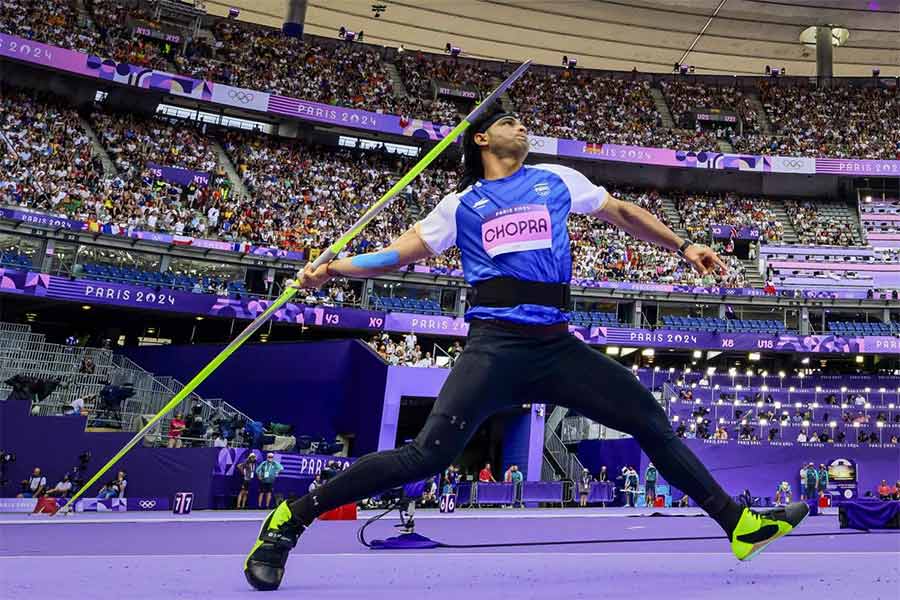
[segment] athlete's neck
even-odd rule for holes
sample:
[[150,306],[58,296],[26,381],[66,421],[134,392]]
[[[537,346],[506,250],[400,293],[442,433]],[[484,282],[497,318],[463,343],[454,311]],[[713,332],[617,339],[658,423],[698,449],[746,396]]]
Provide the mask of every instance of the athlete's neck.
[[486,152],[482,154],[482,160],[484,168],[484,180],[493,180],[506,178],[518,171],[523,166],[523,160],[516,157],[498,157],[490,153]]

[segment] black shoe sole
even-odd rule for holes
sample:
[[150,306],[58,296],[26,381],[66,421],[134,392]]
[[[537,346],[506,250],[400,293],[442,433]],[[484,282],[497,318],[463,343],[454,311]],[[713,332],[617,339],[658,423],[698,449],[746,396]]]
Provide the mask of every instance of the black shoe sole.
[[[250,585],[255,589],[261,591],[274,591],[278,589],[284,574],[284,569],[274,569],[267,565],[259,563],[253,564],[253,560],[248,564],[248,568],[244,570],[245,577]],[[255,568],[269,569],[273,571],[280,571],[280,573],[272,573],[277,576],[277,581],[274,582],[271,580],[266,581],[256,576],[251,572]]]

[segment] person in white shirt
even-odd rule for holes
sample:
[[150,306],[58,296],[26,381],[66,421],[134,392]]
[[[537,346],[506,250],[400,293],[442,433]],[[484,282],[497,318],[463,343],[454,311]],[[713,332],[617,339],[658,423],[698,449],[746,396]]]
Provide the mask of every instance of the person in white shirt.
[[796,441],[800,443],[806,443],[807,441],[807,436],[805,432],[806,431],[801,430],[797,437]]
[[316,489],[323,484],[321,474],[316,474],[315,478],[310,484],[308,488],[308,492],[312,492]]
[[74,399],[70,405],[71,409],[63,414],[70,415],[80,415],[84,412],[85,406],[85,401],[84,397],[79,397]]
[[68,495],[72,488],[72,484],[69,476],[67,473],[60,482],[58,482],[55,487],[46,492],[46,496],[63,497],[68,496]]
[[222,448],[227,447],[228,443],[226,439],[222,437],[219,433],[216,433],[213,442],[213,447]]
[[414,332],[411,332],[404,337],[405,346],[406,346],[408,352],[412,352],[417,344],[417,337]]

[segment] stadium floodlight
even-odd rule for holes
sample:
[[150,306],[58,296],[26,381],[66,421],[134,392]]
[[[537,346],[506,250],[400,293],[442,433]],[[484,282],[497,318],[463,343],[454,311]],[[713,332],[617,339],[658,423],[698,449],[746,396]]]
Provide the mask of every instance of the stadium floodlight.
[[702,358],[702,351],[698,350],[694,350],[692,354],[693,358],[698,359]]
[[855,362],[858,363],[863,363],[864,361],[864,357],[861,355],[857,355],[855,358]]
[[829,425],[831,428],[835,428],[837,426],[837,422],[835,421],[830,421]]
[[779,376],[780,378],[784,378],[786,375],[787,374],[783,371],[779,371]]
[[795,392],[795,388],[794,386],[790,386],[789,388],[789,392]]
[[660,371],[660,367],[657,365],[658,366],[654,366],[654,372],[658,372]]
[[810,421],[806,420],[803,420],[802,422],[802,426],[805,427],[809,427],[810,425]]
[[[512,84],[522,77],[531,65],[531,60],[527,60],[516,69],[493,91],[389,189],[360,216],[350,229],[321,253],[311,266],[314,271],[337,257],[364,228],[387,207],[392,200],[402,191],[446,149],[452,144],[486,111],[493,106]],[[76,501],[114,465],[138,443],[167,414],[186,398],[278,311],[301,290],[291,282],[279,296],[201,370],[126,443],[111,459],[76,492],[60,510],[65,513],[70,512]]]
[[[801,364],[806,365],[808,365],[810,361],[809,357],[805,357],[801,360]],[[802,377],[803,375],[801,374],[800,376]]]
[[620,351],[620,348],[615,346],[608,346],[606,349],[606,353],[609,355],[615,356],[619,355]]
[[642,350],[641,355],[642,353],[642,356],[650,357],[655,355],[655,350],[651,348],[647,348]]

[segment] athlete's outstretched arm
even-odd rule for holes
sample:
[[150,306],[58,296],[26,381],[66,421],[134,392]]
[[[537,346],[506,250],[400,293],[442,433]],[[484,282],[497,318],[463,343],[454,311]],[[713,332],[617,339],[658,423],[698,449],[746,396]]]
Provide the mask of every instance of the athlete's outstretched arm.
[[318,288],[334,277],[341,276],[365,278],[391,272],[434,255],[432,251],[423,241],[418,229],[421,225],[417,224],[393,242],[384,250],[335,260],[320,267],[314,271],[310,262],[299,274],[294,286],[301,288]]
[[[685,241],[648,211],[633,203],[620,200],[608,194],[606,201],[593,215],[625,231],[636,238],[655,244],[671,251],[677,251]],[[684,258],[699,272],[703,274],[715,271],[727,272],[727,266],[712,249],[702,244],[693,244],[684,250]]]

